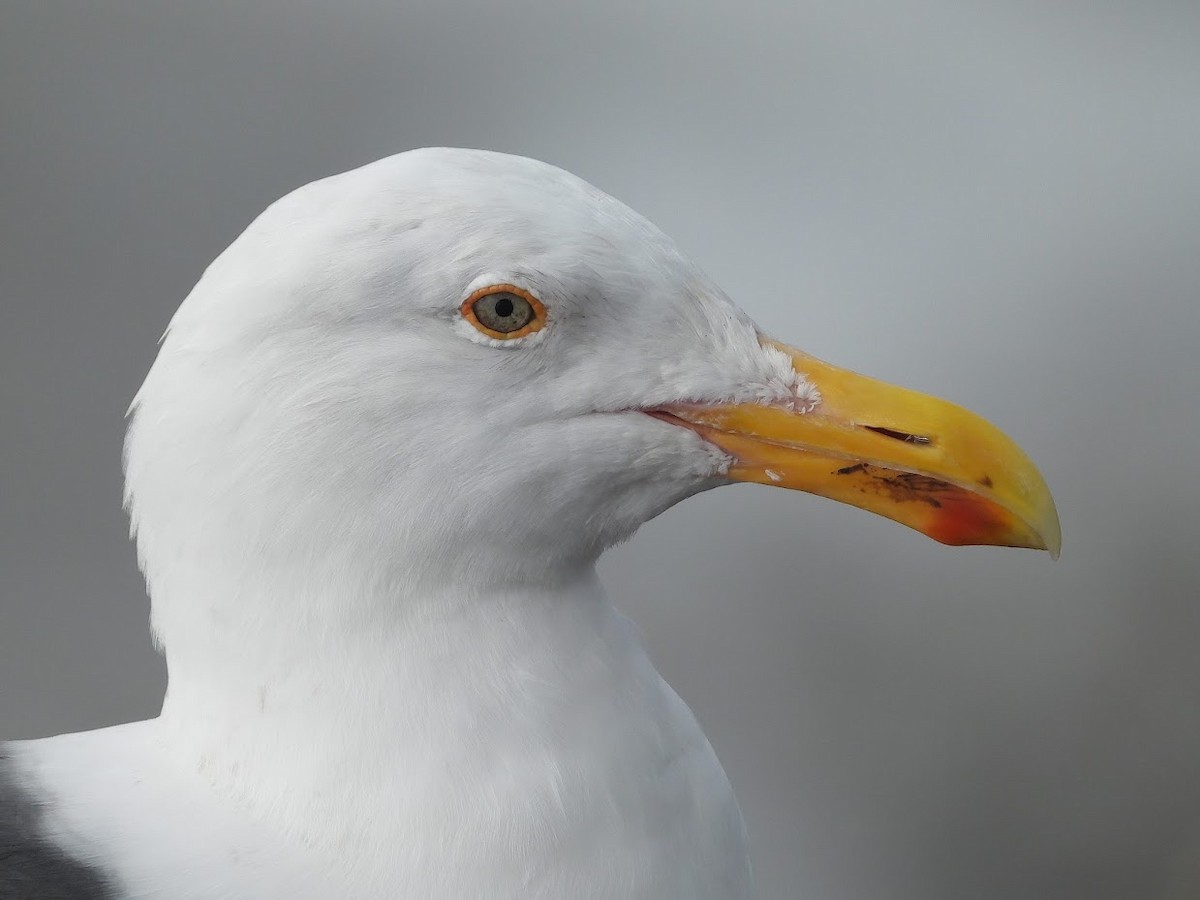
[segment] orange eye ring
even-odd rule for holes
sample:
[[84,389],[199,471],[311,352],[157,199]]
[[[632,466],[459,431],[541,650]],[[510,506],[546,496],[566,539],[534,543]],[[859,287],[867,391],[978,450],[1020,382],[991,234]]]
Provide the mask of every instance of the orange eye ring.
[[[518,286],[508,283],[501,283],[481,288],[471,293],[460,306],[460,312],[464,319],[480,332],[488,337],[498,340],[507,341],[521,338],[541,330],[546,323],[546,308],[532,293]],[[509,331],[502,331],[485,324],[481,319],[482,310],[477,311],[476,306],[486,298],[505,294],[524,302],[531,314],[528,321]]]

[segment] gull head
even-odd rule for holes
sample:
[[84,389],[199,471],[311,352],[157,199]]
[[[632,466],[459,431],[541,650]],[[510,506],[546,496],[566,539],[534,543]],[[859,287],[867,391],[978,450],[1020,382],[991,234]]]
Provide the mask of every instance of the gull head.
[[529,159],[471,150],[428,149],[404,153],[301,188],[273,204],[211,265],[171,321],[154,364],[133,404],[126,450],[127,502],[161,640],[197,622],[172,622],[171,599],[205,588],[238,593],[302,594],[336,582],[347,602],[406,591],[554,583],[587,570],[601,552],[662,511],[695,492],[734,481],[752,481],[815,492],[888,516],[945,542],[1058,548],[1057,518],[1042,479],[1014,443],[986,422],[950,404],[854,375],[764,337],[749,318],[656,227],[626,206],[560,169]]

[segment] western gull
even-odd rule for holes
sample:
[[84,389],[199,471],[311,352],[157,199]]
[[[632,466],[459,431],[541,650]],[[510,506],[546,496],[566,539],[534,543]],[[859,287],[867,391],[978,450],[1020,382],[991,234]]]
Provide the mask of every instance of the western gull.
[[652,666],[633,627],[602,594],[593,571],[599,554],[692,493],[745,480],[814,492],[884,515],[945,542],[1059,549],[1054,503],[1035,467],[1001,431],[954,405],[844,371],[770,339],[652,223],[582,180],[540,161],[483,151],[423,148],[304,186],[270,206],[209,268],[175,314],[132,408],[125,455],[127,509],[151,600],[151,626],[170,673],[157,719],[0,747],[0,897],[13,898],[285,898],[683,898],[729,900],[754,896],[744,823],[721,765],[692,714]]

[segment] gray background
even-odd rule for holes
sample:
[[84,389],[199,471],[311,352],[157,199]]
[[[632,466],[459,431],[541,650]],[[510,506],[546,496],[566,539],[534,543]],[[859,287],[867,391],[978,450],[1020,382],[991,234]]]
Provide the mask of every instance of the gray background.
[[1193,2],[983,2],[603,3],[175,2],[5,2],[0,17],[0,734],[27,737],[145,717],[156,711],[165,674],[146,634],[147,605],[120,507],[121,420],[170,314],[211,258],[267,203],[296,185],[415,145],[469,145],[526,153],[569,168],[631,204],[673,235],[769,332],[840,364],[954,399],[999,423],[1038,461],[1057,498],[1065,532],[1064,558],[995,549],[949,550],[885,521],[805,495],[743,486],[700,496],[664,515],[602,564],[610,587],[643,626],[661,667],[705,723],[743,801],[765,898],[1196,900],[1200,892],[1200,335],[1200,4]]

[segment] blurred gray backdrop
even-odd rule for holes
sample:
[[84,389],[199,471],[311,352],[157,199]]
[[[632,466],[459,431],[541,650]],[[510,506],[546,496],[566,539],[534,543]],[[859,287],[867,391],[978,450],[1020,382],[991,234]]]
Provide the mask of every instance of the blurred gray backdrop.
[[1005,427],[1040,465],[1058,501],[1066,538],[1060,563],[1035,552],[944,548],[889,522],[806,495],[742,486],[706,494],[670,511],[602,563],[608,586],[643,627],[661,668],[704,722],[743,802],[764,897],[806,900],[1195,900],[1200,897],[1200,199],[1200,3],[1099,0],[731,3],[605,2],[171,2],[7,0],[0,7],[0,735],[12,738],[83,729],[155,714],[165,675],[145,630],[148,607],[119,504],[122,419],[171,313],[210,260],[270,201],[301,183],[411,147],[464,144],[532,155],[570,169],[637,208],[674,236],[769,332],[840,364],[959,401]]

